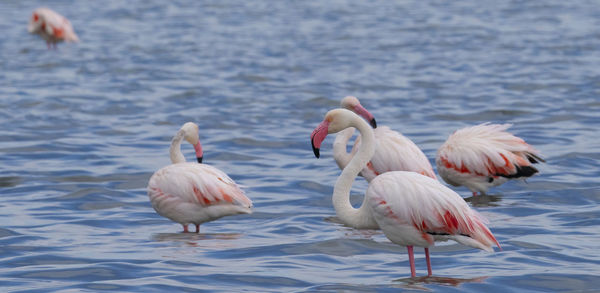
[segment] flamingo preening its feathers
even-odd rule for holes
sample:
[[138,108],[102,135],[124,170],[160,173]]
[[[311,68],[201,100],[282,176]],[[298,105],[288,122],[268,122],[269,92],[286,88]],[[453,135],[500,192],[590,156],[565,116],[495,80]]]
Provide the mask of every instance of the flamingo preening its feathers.
[[[196,225],[196,232],[199,232],[199,227],[201,223],[215,220],[224,216],[239,214],[251,214],[252,202],[235,182],[223,172],[216,168],[202,163],[203,153],[198,134],[199,130],[196,124],[189,122],[183,125],[173,138],[170,149],[170,157],[173,164],[164,167],[155,172],[150,179],[147,188],[148,195],[153,207],[157,213],[178,223],[182,224],[184,232],[188,232],[188,224]],[[194,146],[198,163],[188,163],[181,152],[180,146],[183,139]]]
[[47,43],[48,48],[56,47],[56,43],[63,41],[72,42],[78,42],[79,40],[73,29],[73,28],[69,20],[51,9],[42,7],[37,9],[32,14],[28,26],[29,33],[40,35]]
[[438,150],[436,158],[436,163],[439,175],[449,184],[456,186],[464,185],[472,191],[474,196],[478,192],[485,194],[489,187],[498,186],[512,179],[525,179],[539,172],[532,164],[545,162],[540,156],[539,152],[520,138],[506,131],[512,125],[508,124],[495,124],[486,123],[464,128],[454,132]]

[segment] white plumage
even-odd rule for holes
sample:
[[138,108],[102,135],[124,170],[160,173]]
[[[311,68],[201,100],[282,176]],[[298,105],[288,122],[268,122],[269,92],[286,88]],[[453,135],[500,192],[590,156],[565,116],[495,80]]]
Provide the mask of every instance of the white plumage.
[[499,245],[486,225],[487,221],[469,206],[459,195],[436,180],[412,172],[396,171],[382,174],[372,181],[367,191],[367,195],[376,220],[378,224],[388,238],[393,242],[404,246],[413,245],[424,247],[429,247],[436,241],[452,240],[468,246],[488,251],[493,251],[491,245]]
[[539,152],[520,138],[506,131],[512,125],[508,124],[495,124],[486,123],[461,129],[450,135],[445,143],[439,148],[436,158],[436,163],[439,174],[447,183],[456,186],[464,185],[472,191],[474,195],[478,192],[485,194],[489,187],[501,185],[511,179],[521,179],[529,177],[538,172],[532,163],[545,162],[540,157]]

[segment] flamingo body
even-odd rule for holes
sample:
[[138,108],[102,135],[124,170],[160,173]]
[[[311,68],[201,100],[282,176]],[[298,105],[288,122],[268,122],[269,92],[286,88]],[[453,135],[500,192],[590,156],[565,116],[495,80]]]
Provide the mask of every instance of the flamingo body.
[[205,222],[212,221],[225,216],[237,214],[247,214],[251,213],[252,204],[238,185],[226,174],[218,169],[209,165],[196,163],[177,163],[162,168],[154,173],[148,183],[148,195],[154,209],[161,215],[183,225],[191,224],[199,225]]
[[[368,112],[360,103],[356,97],[348,96],[342,100],[341,107],[347,109],[370,121],[371,125],[376,127],[373,129],[375,137],[375,154],[362,170],[359,175],[370,181],[380,174],[391,171],[412,171],[432,178],[438,180],[428,159],[418,146],[411,140],[400,133],[391,129],[386,126],[377,127],[373,115]],[[337,134],[334,144],[334,158],[340,169],[343,169],[360,147],[361,141],[361,134],[356,137],[351,153],[346,153],[346,146],[355,131],[352,129],[345,129]]]
[[413,246],[428,247],[434,245],[434,241],[442,241],[453,240],[464,245],[488,251],[493,251],[491,245],[500,246],[486,225],[486,220],[475,211],[471,209],[459,195],[436,180],[413,172],[397,171],[385,173],[375,178],[369,185],[366,195],[376,221],[386,236],[394,243],[405,246]]
[[[198,134],[198,127],[195,123],[189,122],[183,125],[173,138],[170,149],[170,157],[173,164],[164,167],[155,172],[149,180],[147,190],[150,201],[153,207],[158,214],[181,224],[186,233],[188,224],[194,224],[198,233],[200,224],[230,215],[252,213],[252,202],[244,193],[242,189],[226,174],[213,166],[202,164],[203,153]],[[179,148],[183,139],[194,146],[198,163],[187,163]]]
[[439,174],[447,183],[456,186],[467,186],[474,194],[478,192],[485,194],[490,187],[500,185],[512,179],[523,179],[534,175],[539,172],[532,164],[544,161],[536,150],[522,139],[506,131],[512,125],[508,124],[493,124],[486,123],[461,129],[450,135],[446,142],[439,148],[436,158],[436,163]]
[[46,41],[49,48],[53,45],[56,46],[56,43],[63,41],[72,42],[78,42],[79,40],[73,29],[73,28],[69,20],[51,9],[42,7],[37,9],[33,12],[28,25],[28,31],[33,34],[38,34]]

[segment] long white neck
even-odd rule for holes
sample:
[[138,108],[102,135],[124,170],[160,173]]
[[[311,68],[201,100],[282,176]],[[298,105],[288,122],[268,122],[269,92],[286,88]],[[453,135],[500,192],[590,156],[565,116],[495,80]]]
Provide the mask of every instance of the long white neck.
[[181,150],[181,143],[184,137],[184,132],[183,130],[179,130],[173,138],[171,143],[170,150],[170,158],[172,163],[174,164],[179,163],[186,162],[185,158],[182,153]]
[[373,217],[370,209],[367,204],[367,198],[365,197],[361,206],[358,210],[351,205],[349,198],[352,185],[356,177],[372,157],[375,152],[374,132],[364,120],[354,114],[349,126],[357,128],[361,134],[362,140],[361,146],[343,170],[336,182],[332,198],[334,208],[338,217],[345,224],[352,227],[362,229],[377,229],[378,226]]
[[333,156],[336,162],[340,169],[344,169],[350,161],[352,157],[351,153],[347,153],[347,146],[348,142],[354,133],[356,128],[350,127],[337,133],[335,140],[333,144]]

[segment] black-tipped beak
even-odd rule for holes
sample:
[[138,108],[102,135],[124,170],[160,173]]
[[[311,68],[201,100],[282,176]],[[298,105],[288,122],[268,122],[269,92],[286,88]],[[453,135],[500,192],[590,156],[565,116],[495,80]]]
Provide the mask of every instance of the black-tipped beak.
[[197,157],[197,159],[198,163],[202,163],[203,157]]
[[314,141],[315,140],[311,139],[311,143],[314,154],[317,157],[315,158],[319,158],[320,156],[320,149],[315,147],[314,145]]
[[372,127],[373,128],[377,128],[377,124],[375,118],[373,118],[369,121],[371,122],[369,122]]

